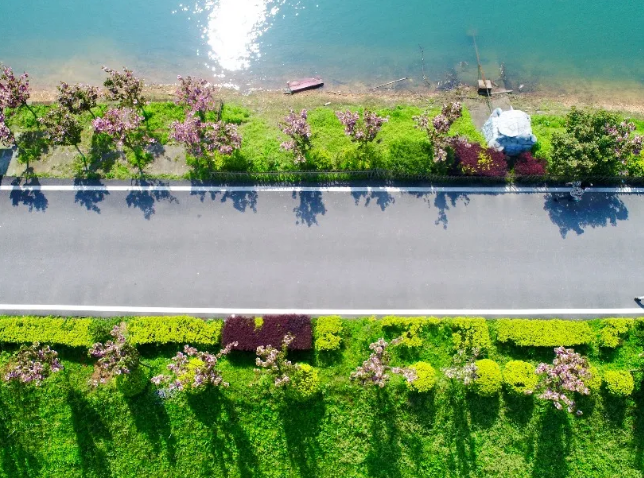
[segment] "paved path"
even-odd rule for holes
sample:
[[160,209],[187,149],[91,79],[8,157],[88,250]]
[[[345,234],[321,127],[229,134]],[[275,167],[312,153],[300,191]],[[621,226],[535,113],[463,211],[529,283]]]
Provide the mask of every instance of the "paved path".
[[644,197],[636,194],[588,193],[580,204],[553,200],[549,193],[480,194],[475,192],[333,191],[230,191],[140,190],[18,190],[3,186],[0,192],[0,311],[13,304],[51,304],[84,306],[313,309],[513,309],[634,309],[633,295],[644,295]]

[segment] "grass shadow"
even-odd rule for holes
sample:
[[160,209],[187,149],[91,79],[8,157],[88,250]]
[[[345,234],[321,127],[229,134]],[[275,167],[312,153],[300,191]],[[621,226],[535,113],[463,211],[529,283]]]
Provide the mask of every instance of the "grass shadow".
[[572,433],[567,412],[558,410],[551,406],[547,406],[541,418],[540,429],[537,439],[537,447],[532,474],[533,478],[563,478],[569,476],[569,467],[566,459],[571,450]]
[[70,408],[73,429],[76,436],[78,449],[83,476],[89,476],[108,477],[112,476],[110,465],[107,455],[99,446],[102,441],[111,441],[112,437],[99,414],[80,392],[70,389],[67,398],[67,402]]
[[[246,432],[240,424],[240,417],[233,403],[221,394],[219,390],[210,387],[202,392],[187,394],[187,400],[188,404],[198,420],[208,429],[210,434],[209,449],[214,462],[218,464],[224,476],[232,475],[247,478],[261,476],[258,459],[254,452],[253,447]],[[202,476],[213,476],[212,470],[203,470]],[[228,469],[235,464],[236,470]]]
[[385,478],[401,475],[400,464],[402,453],[400,441],[400,434],[397,425],[397,410],[386,389],[368,390],[373,393],[373,404],[374,412],[370,428],[370,449],[365,461],[370,477],[381,477]]
[[458,389],[458,385],[451,385],[449,400],[449,408],[451,412],[450,420],[445,429],[446,438],[450,446],[450,454],[446,459],[451,470],[458,470],[459,476],[469,476],[477,471],[476,458],[475,442],[472,438],[468,416],[467,403],[464,392]]
[[289,401],[281,411],[281,418],[283,423],[289,457],[292,464],[296,466],[299,471],[300,476],[305,477],[316,478],[319,473],[318,467],[320,454],[324,453],[317,440],[320,429],[320,425],[325,413],[325,407],[322,395],[318,394],[306,402]]
[[144,393],[134,397],[127,398],[127,404],[136,428],[141,433],[146,436],[148,440],[152,445],[154,452],[157,453],[164,449],[169,462],[174,465],[176,462],[176,440],[173,436],[169,416],[162,402],[154,390],[149,389]]
[[511,392],[507,392],[504,394],[505,414],[511,421],[520,426],[526,426],[531,419],[534,412],[535,404],[535,400],[533,395],[520,395]]
[[491,428],[499,417],[500,405],[500,401],[499,394],[490,397],[482,396],[472,393],[468,393],[467,400],[468,409],[470,416],[471,423],[482,428]]
[[[7,477],[29,477],[40,476],[42,466],[37,457],[39,451],[30,449],[38,442],[34,440],[34,431],[32,427],[38,422],[38,411],[37,402],[34,398],[35,389],[29,390],[25,388],[15,388],[10,386],[7,391],[19,399],[20,411],[20,420],[16,422],[17,415],[7,405],[8,401],[3,398],[0,402],[0,450],[1,468]],[[30,410],[31,420],[24,420],[23,412]]]

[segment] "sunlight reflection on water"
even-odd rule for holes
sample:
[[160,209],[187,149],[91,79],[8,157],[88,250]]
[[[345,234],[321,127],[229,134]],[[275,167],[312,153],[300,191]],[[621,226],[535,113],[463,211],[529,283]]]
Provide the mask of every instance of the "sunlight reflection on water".
[[[206,55],[215,65],[208,65],[220,77],[225,76],[224,71],[234,72],[250,68],[252,60],[261,57],[259,38],[271,27],[273,20],[286,0],[214,0],[195,4],[192,13],[202,32],[202,38],[208,50]],[[187,11],[186,7],[181,6],[182,10]]]

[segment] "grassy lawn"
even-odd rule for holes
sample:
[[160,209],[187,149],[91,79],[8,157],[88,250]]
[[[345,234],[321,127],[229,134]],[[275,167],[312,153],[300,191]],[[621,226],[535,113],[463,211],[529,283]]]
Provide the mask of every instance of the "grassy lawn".
[[[379,337],[394,338],[402,331],[382,325],[382,320],[364,319],[343,321],[342,348],[335,352],[310,351],[289,354],[293,361],[311,363],[319,369],[322,392],[307,402],[284,401],[275,391],[254,385],[254,354],[235,351],[220,363],[229,388],[160,399],[151,387],[137,398],[124,398],[111,384],[95,390],[87,384],[94,369],[83,348],[57,348],[66,368],[38,389],[22,389],[0,384],[0,469],[3,476],[92,477],[425,477],[611,477],[641,477],[644,466],[644,399],[638,383],[634,396],[619,400],[600,390],[578,400],[583,416],[577,418],[533,397],[514,397],[505,392],[491,398],[481,397],[451,384],[439,370],[449,365],[454,351],[454,330],[449,321],[421,328],[421,347],[394,347],[392,364],[407,366],[419,360],[430,362],[439,373],[438,387],[428,394],[412,393],[397,375],[385,389],[363,388],[349,381],[349,375],[369,354],[368,345]],[[616,349],[599,348],[597,339],[603,323],[593,320],[589,325],[593,339],[586,345],[573,347],[602,372],[639,368],[644,326],[639,320]],[[553,361],[552,348],[508,345],[497,341],[498,322],[488,321],[490,344],[486,356],[502,365],[515,358],[533,363]],[[162,372],[181,344],[138,346],[151,375]],[[1,358],[5,362],[14,346],[4,345]]]

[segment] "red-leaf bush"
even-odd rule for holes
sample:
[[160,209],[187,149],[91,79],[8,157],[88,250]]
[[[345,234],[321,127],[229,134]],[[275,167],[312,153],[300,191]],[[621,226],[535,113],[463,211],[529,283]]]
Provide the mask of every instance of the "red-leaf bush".
[[261,346],[268,346],[279,347],[287,333],[295,337],[288,347],[289,350],[312,350],[312,330],[310,317],[305,315],[268,315],[260,319],[245,317],[229,317],[225,322],[223,330],[223,344],[237,342],[236,350],[255,351]]
[[505,154],[490,148],[484,149],[479,143],[470,143],[466,141],[456,141],[454,145],[454,149],[459,168],[462,174],[473,176],[500,177],[504,177],[507,173],[507,162],[505,158]]
[[545,174],[546,168],[546,162],[544,159],[536,158],[529,152],[525,152],[520,155],[515,164],[514,171],[517,176],[541,176]]

